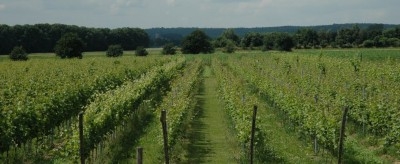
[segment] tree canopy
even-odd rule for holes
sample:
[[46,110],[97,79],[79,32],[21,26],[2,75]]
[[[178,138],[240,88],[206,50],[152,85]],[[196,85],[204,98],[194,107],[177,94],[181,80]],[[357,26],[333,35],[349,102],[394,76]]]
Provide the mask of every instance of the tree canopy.
[[232,42],[236,47],[239,44],[240,40],[239,36],[235,34],[234,30],[232,29],[228,29],[224,31],[219,37],[215,39],[214,44],[215,47],[226,47],[229,43],[231,47]]
[[263,50],[272,50],[287,51],[291,51],[291,50],[294,46],[294,41],[292,36],[287,33],[271,33],[264,35],[264,45]]
[[86,45],[84,51],[106,51],[109,45],[120,44],[125,50],[133,50],[138,46],[148,47],[150,43],[149,36],[143,29],[135,28],[118,28],[114,29],[102,28],[95,28],[81,27],[73,25],[55,24],[37,24],[33,25],[18,25],[12,26],[4,25],[0,25],[0,54],[8,54],[16,46],[23,46],[28,53],[47,52],[53,52],[55,45],[60,38],[67,33],[76,33]]
[[82,58],[82,53],[84,49],[85,45],[85,43],[79,38],[77,34],[73,33],[68,33],[61,37],[61,38],[57,43],[57,44],[55,47],[55,51],[56,55],[62,58],[72,58],[76,57],[78,58]]
[[202,31],[200,30],[196,30],[194,31],[183,39],[182,44],[182,53],[186,54],[190,54],[209,53],[213,53],[214,51],[214,49],[210,41],[210,38]]
[[140,46],[136,48],[135,53],[136,56],[147,56],[148,55],[148,51],[142,46]]
[[[193,28],[158,28],[145,30],[136,28],[118,28],[114,29],[104,28],[95,28],[81,27],[73,25],[55,24],[37,24],[33,25],[16,25],[12,26],[6,25],[0,25],[0,55],[10,54],[11,50],[16,46],[23,46],[27,53],[48,52],[53,52],[58,40],[67,33],[76,33],[86,45],[83,51],[106,51],[109,45],[120,44],[124,50],[133,50],[140,46],[147,47],[151,45],[155,47],[161,47],[167,43],[173,43],[178,46],[185,47],[196,47],[187,42],[183,43],[184,39],[188,40],[186,36],[199,29]],[[214,37],[213,46],[218,47],[225,47],[229,41],[233,41],[236,45],[245,48],[258,48],[262,47],[267,48],[269,43],[263,43],[268,39],[264,39],[268,33],[275,32],[279,33],[286,32],[292,37],[296,48],[320,48],[329,47],[334,48],[338,47],[342,48],[361,47],[396,47],[400,46],[400,25],[378,24],[334,24],[332,25],[313,26],[307,27],[294,26],[272,27],[248,28],[236,28],[232,29],[218,28],[204,28],[202,31],[209,41]],[[209,50],[204,52],[211,52],[212,47],[208,46]],[[205,53],[197,50],[192,51],[196,53]],[[188,53],[192,50],[184,49]]]
[[22,46],[17,46],[15,47],[14,47],[9,56],[11,60],[16,61],[23,61],[28,60],[28,55]]
[[162,54],[167,55],[172,55],[176,54],[176,49],[174,44],[173,43],[169,43],[164,45],[162,50]]
[[263,35],[261,33],[257,33],[252,32],[245,34],[245,35],[241,40],[241,46],[244,47],[250,47],[250,48],[254,47],[258,47],[263,45]]
[[106,51],[106,56],[109,57],[118,57],[123,55],[123,47],[122,49],[121,45],[110,45],[108,48],[107,53]]

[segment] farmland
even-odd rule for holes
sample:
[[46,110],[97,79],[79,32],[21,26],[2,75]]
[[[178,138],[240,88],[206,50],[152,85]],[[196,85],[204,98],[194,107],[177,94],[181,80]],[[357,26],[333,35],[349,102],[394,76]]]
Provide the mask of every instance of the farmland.
[[[233,54],[225,54],[217,51],[213,54],[161,56],[159,50],[149,50],[150,56],[138,57],[129,52],[118,58],[106,58],[104,52],[86,52],[83,59],[60,59],[51,54],[32,54],[28,61],[11,61],[7,58],[0,56],[0,163],[71,163],[78,162],[80,157],[80,141],[85,141],[82,155],[87,162],[94,163],[104,162],[109,163],[121,162],[132,163],[137,159],[135,147],[144,147],[144,161],[151,163],[163,163],[163,136],[159,119],[161,110],[166,110],[167,114],[169,154],[173,163],[211,162],[220,163],[248,163],[253,109],[254,104],[258,106],[254,151],[254,160],[258,163],[337,163],[341,125],[344,109],[348,109],[343,158],[345,163],[391,163],[400,162],[400,49],[304,49],[291,52],[245,50],[237,51]],[[80,139],[78,117],[80,113],[83,118],[83,135]]]

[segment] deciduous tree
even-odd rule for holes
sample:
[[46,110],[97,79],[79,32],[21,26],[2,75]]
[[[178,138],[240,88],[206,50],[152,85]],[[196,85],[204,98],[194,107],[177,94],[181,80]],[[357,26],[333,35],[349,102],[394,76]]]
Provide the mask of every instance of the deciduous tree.
[[182,53],[186,54],[190,54],[209,53],[213,53],[214,51],[214,49],[210,41],[210,39],[203,31],[199,30],[196,30],[192,32],[192,33],[185,37],[182,43]]
[[147,50],[142,46],[140,46],[136,48],[135,53],[136,56],[147,56],[148,54]]
[[174,44],[172,43],[167,43],[169,44],[165,44],[163,47],[162,54],[167,55],[172,55],[176,54],[176,49]]
[[78,58],[82,58],[82,53],[84,50],[85,45],[83,41],[79,38],[77,34],[73,33],[68,33],[61,37],[61,38],[57,43],[57,44],[55,47],[55,54],[61,58],[72,58],[76,57]]
[[18,47],[14,47],[9,56],[11,60],[18,61],[23,61],[28,60],[28,56],[27,58],[28,55],[22,46],[16,46]]
[[118,57],[123,55],[123,47],[122,49],[121,45],[110,45],[108,48],[107,53],[106,51],[106,56],[109,57]]

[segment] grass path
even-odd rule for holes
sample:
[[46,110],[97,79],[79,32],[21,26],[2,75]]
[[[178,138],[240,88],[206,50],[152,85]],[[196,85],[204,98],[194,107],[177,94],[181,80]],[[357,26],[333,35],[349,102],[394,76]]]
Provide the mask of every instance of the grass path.
[[223,110],[223,106],[219,101],[217,90],[217,82],[212,72],[210,67],[206,66],[204,70],[204,80],[203,85],[197,97],[199,101],[198,105],[195,110],[197,115],[192,123],[188,134],[190,143],[188,147],[188,163],[237,163],[238,154],[240,150],[234,137],[230,132],[230,128],[228,122],[228,118]]

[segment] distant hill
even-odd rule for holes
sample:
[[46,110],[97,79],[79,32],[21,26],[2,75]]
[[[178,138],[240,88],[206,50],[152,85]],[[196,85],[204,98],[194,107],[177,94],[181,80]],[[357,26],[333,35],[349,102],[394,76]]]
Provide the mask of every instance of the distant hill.
[[[322,30],[331,30],[336,31],[342,28],[350,28],[355,25],[358,25],[362,29],[366,29],[369,25],[374,25],[377,23],[350,23],[346,24],[336,24],[328,25],[306,26],[288,26],[266,27],[243,28],[233,28],[236,34],[243,37],[246,33],[251,32],[263,33],[274,32],[285,32],[292,33],[296,32],[299,28],[311,28],[317,31]],[[223,31],[228,28],[198,28],[192,27],[190,28],[178,27],[176,28],[150,28],[145,30],[149,35],[152,38],[158,37],[164,35],[176,35],[185,36],[197,29],[202,29],[206,34],[212,38],[218,37]],[[385,29],[395,27],[400,25],[390,24],[383,24]]]
[[[236,34],[241,37],[250,32],[264,33],[273,32],[282,32],[295,33],[298,29],[303,28],[309,28],[313,29],[317,31],[323,30],[327,30],[336,31],[342,28],[350,28],[355,25],[358,25],[362,29],[366,29],[369,25],[374,25],[377,23],[350,23],[346,24],[336,24],[328,25],[306,26],[288,26],[266,27],[242,28],[233,28]],[[149,36],[151,41],[153,42],[153,46],[158,44],[154,44],[154,40],[162,38],[171,40],[174,42],[180,41],[184,37],[193,31],[197,29],[203,30],[206,34],[212,38],[216,38],[221,35],[222,32],[228,28],[189,28],[179,27],[177,28],[155,28],[145,29]],[[399,26],[394,24],[383,24],[385,29],[394,27]]]

